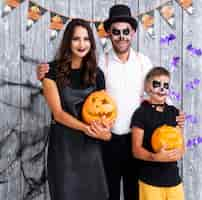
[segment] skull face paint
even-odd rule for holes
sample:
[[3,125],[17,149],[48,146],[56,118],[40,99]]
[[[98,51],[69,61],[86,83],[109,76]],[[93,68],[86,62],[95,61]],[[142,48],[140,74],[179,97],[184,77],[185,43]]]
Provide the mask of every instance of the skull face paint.
[[109,31],[109,35],[112,43],[112,45],[116,53],[121,54],[128,53],[131,46],[133,37],[134,37],[135,33],[135,32],[129,23],[125,22],[113,22],[111,26]]
[[152,77],[152,79],[148,81],[147,87],[147,91],[150,99],[153,103],[162,104],[160,103],[165,103],[167,97],[169,92],[169,77],[168,77],[164,75],[160,75],[162,76],[158,76]]
[[167,94],[169,89],[169,82],[162,82],[158,80],[152,80],[152,85],[153,91],[154,93]]

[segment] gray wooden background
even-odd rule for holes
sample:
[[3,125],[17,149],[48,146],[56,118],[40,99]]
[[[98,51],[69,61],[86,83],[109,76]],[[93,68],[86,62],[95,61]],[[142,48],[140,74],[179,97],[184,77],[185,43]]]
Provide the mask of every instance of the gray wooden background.
[[[20,55],[24,54],[41,62],[48,61],[52,59],[59,43],[61,35],[54,41],[49,41],[50,33],[48,29],[49,19],[49,14],[44,15],[32,28],[29,32],[25,32],[26,26],[26,19],[28,2],[26,0],[21,6],[5,17],[0,19],[0,200],[45,200],[49,199],[45,170],[45,158],[48,127],[50,116],[46,105],[40,91],[40,82],[36,80],[36,73],[35,75],[36,64],[21,59]],[[185,135],[186,141],[202,135],[201,115],[202,105],[201,101],[202,96],[200,92],[201,83],[196,88],[189,90],[185,88],[186,83],[196,78],[200,80],[202,77],[202,62],[201,58],[190,54],[186,49],[186,46],[191,43],[198,48],[202,47],[202,28],[201,24],[202,18],[202,0],[194,0],[194,6],[195,10],[192,16],[188,15],[175,1],[176,26],[175,30],[171,29],[165,21],[160,16],[158,11],[155,11],[155,27],[156,37],[152,40],[140,26],[133,45],[135,49],[139,50],[146,55],[150,57],[154,65],[161,65],[169,67],[173,56],[180,56],[181,60],[176,70],[172,74],[172,89],[180,93],[183,98],[179,101],[173,98],[173,101],[176,106],[184,110],[188,114],[198,118],[198,122],[188,119],[185,128]],[[144,12],[162,2],[159,0],[36,0],[35,2],[46,8],[64,15],[69,16],[81,17],[89,19],[97,19],[104,20],[108,15],[109,7],[114,4],[123,3],[130,6],[134,15],[140,12]],[[202,144],[196,144],[194,147],[188,148],[183,160],[180,164],[185,190],[186,200],[202,200]],[[177,39],[169,45],[160,45],[160,37],[171,33],[176,34]],[[97,43],[99,51],[103,50],[97,37]],[[1,16],[3,2],[0,0],[0,14]]]

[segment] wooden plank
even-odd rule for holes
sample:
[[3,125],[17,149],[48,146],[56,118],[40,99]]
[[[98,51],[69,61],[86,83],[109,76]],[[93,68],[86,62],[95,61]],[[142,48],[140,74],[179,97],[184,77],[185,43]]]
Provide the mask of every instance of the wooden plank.
[[[180,110],[182,110],[182,80],[183,82],[182,72],[183,68],[182,63],[182,48],[183,48],[181,44],[182,40],[182,24],[183,22],[182,11],[178,4],[174,1],[175,17],[175,28],[171,28],[165,20],[161,17],[160,20],[160,37],[163,38],[170,35],[170,34],[174,34],[176,37],[176,39],[172,41],[168,44],[165,43],[160,45],[160,60],[161,66],[165,67],[170,71],[171,75],[171,81],[170,94],[171,92],[170,98],[173,104]],[[175,66],[171,64],[174,58],[175,57],[180,57],[179,63]],[[178,162],[180,173],[180,175],[183,176],[182,173],[182,161]]]
[[[92,18],[97,21],[103,21],[107,19],[109,15],[109,10],[111,6],[115,4],[115,1],[113,0],[109,1],[105,0],[101,1],[97,0],[95,0],[91,3],[93,3],[92,8],[93,6],[92,14]],[[96,33],[96,29],[94,25],[92,28],[93,28],[95,38],[97,47],[97,52],[98,50],[99,55],[103,54],[103,52],[104,50],[100,39]],[[109,39],[107,39],[107,44],[106,49],[110,49],[111,47],[111,43]]]
[[[45,127],[49,125],[50,119],[50,114],[45,104],[43,96],[40,93],[40,82],[36,80],[36,63],[25,61],[22,58],[21,63],[21,84],[23,84],[27,87],[21,87],[21,106],[22,104],[21,115],[22,119],[21,126],[21,130],[22,134],[21,139],[21,159],[22,165],[21,169],[22,177],[21,181],[22,187],[21,194],[23,199],[29,199],[40,200],[49,199],[48,194],[46,190],[46,182],[44,179],[45,157],[45,143],[47,136],[47,130]],[[21,54],[29,58],[34,59],[38,62],[46,61],[47,57],[45,49],[49,49],[48,45],[49,32],[48,28],[49,24],[49,14],[47,13],[41,17],[41,19],[36,22],[29,31],[26,31],[28,0],[23,5],[21,16],[21,22],[20,26],[21,30],[21,45],[25,46],[21,49]],[[36,3],[45,8],[49,9],[49,5],[44,3],[48,1],[41,0]]]
[[[155,10],[155,24],[154,29],[155,27],[154,33],[155,31],[155,36],[154,38],[150,37],[148,33],[144,30],[143,26],[139,23],[139,28],[138,47],[139,51],[143,53],[144,55],[148,56],[154,65],[159,65],[160,61],[160,43],[159,45],[160,29],[159,16],[157,12]],[[139,0],[139,8],[138,15],[144,13],[145,13],[154,8],[160,3],[160,1],[144,0]]]
[[[21,196],[20,191],[21,191],[20,182],[20,156],[18,155],[20,148],[20,125],[21,121],[20,116],[21,99],[20,92],[20,63],[19,54],[20,32],[20,8],[14,10],[8,15],[3,18],[0,17],[0,60],[1,58],[0,67],[0,114],[1,118],[0,123],[0,199],[10,200],[11,199],[20,200]],[[3,8],[3,4],[1,0],[0,7]]]
[[[45,57],[45,61],[49,61],[53,60],[58,49],[66,26],[68,23],[68,21],[67,20],[65,27],[60,31],[58,36],[56,39],[52,40],[50,40],[50,29],[47,33],[46,31],[45,40],[45,46],[44,51]],[[45,5],[52,11],[53,11],[64,16],[69,17],[70,15],[70,10],[69,5],[70,0],[66,1],[50,0],[52,1],[45,1],[46,3]],[[44,200],[45,199],[48,200],[50,199],[49,188],[47,183],[44,194],[45,196]],[[45,116],[45,122],[49,122],[49,120],[50,116],[46,115]],[[45,123],[44,122],[45,128],[47,123]],[[47,156],[47,151],[46,154],[45,156]],[[45,165],[44,166],[45,168]]]
[[[202,80],[202,71],[201,69],[202,61],[200,56],[193,55],[188,51],[186,49],[187,45],[192,44],[194,48],[202,48],[202,41],[201,30],[202,32],[201,23],[202,13],[198,10],[202,5],[202,0],[197,0],[199,1],[194,1],[195,12],[193,16],[188,15],[184,10],[183,15],[183,25],[182,29],[183,35],[183,40],[181,45],[183,46],[183,108],[186,113],[193,116],[192,120],[188,119],[185,127],[185,131],[186,141],[188,142],[189,138],[191,141],[199,136],[201,137],[202,124],[201,123],[201,105],[202,100],[201,91],[201,81],[199,85],[194,84],[194,89],[190,89],[186,88],[186,84],[191,84],[189,83],[195,79]],[[202,162],[202,147],[201,143],[196,143],[196,145],[191,145],[187,150],[186,154],[184,158],[183,167],[183,178],[186,195],[186,199],[202,199],[202,193],[201,189],[202,181],[202,170],[201,166]],[[194,117],[196,117],[199,122],[195,123]]]
[[[62,38],[65,27],[60,31],[58,36],[56,39],[52,40],[50,40],[51,30],[46,31],[45,48],[44,47],[45,53],[45,55],[46,61],[50,61],[54,59],[56,52],[60,44],[61,38]],[[70,16],[69,1],[71,0],[65,1],[49,0],[51,1],[44,1],[47,3],[44,5],[52,11],[64,16],[68,17]],[[67,21],[66,25],[68,23]],[[48,27],[48,24],[47,25]]]
[[[169,34],[174,34],[176,37],[176,39],[172,41],[168,44],[165,43],[160,45],[160,62],[162,66],[167,68],[171,73],[171,92],[182,95],[182,63],[181,61],[182,57],[181,52],[182,54],[182,47],[181,43],[182,39],[182,13],[181,9],[177,3],[175,1],[174,5],[175,13],[175,28],[171,28],[165,20],[161,17],[160,20],[160,33],[161,37],[166,38],[164,37],[171,35]],[[181,108],[181,103],[182,103],[181,99],[176,99],[175,95],[171,95],[171,99],[175,106],[176,105],[180,110]],[[175,67],[171,64],[174,57],[180,57],[180,61],[178,65],[175,66]]]
[[69,3],[70,9],[70,16],[78,18],[85,18],[87,20],[91,20],[92,18],[92,1],[86,0],[74,0],[76,1],[71,0]]
[[[139,2],[137,1],[129,0],[128,3],[125,3],[131,8],[131,12],[132,16],[133,16],[137,19],[135,20],[138,20],[137,16],[139,12]],[[136,51],[139,51],[139,41],[138,43],[139,37],[139,24],[138,26],[135,37],[133,41],[132,46]]]

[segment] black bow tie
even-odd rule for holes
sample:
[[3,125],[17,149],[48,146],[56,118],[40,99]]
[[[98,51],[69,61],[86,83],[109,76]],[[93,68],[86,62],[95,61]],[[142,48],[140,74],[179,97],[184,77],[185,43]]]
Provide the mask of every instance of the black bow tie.
[[164,107],[165,106],[165,102],[164,104],[152,104],[150,105],[154,108],[159,107]]

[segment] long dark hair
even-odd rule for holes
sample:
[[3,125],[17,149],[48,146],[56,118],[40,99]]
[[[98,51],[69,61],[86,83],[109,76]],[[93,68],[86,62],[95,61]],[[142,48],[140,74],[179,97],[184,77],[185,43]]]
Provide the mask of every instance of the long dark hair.
[[95,84],[96,76],[97,59],[96,58],[96,46],[94,37],[93,32],[90,26],[89,22],[86,21],[82,19],[72,19],[68,24],[64,32],[60,47],[56,55],[56,66],[57,64],[56,73],[56,81],[60,89],[70,84],[69,76],[71,71],[72,56],[71,45],[72,40],[75,28],[79,26],[83,27],[87,30],[91,46],[91,47],[88,53],[83,59],[81,65],[82,63],[82,84],[81,88],[87,87],[88,85]]

